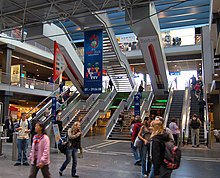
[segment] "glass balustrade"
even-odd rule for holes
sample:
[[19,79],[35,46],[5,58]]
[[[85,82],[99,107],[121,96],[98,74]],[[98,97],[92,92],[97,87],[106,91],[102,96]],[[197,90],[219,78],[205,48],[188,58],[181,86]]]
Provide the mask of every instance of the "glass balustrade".
[[33,89],[35,89],[47,91],[52,91],[57,88],[58,88],[58,84],[53,85],[55,84],[48,82],[39,80],[25,77],[22,77],[18,75],[13,75],[2,72],[1,74],[0,72],[0,84],[4,84],[14,86],[26,88]]

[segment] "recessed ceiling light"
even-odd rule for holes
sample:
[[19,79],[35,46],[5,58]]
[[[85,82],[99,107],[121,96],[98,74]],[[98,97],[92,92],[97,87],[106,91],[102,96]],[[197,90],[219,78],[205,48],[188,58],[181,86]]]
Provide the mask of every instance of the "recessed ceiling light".
[[25,67],[25,65],[22,66]]
[[39,77],[39,74],[36,76]]
[[201,65],[201,63],[198,64]]
[[38,72],[38,69],[37,70]]

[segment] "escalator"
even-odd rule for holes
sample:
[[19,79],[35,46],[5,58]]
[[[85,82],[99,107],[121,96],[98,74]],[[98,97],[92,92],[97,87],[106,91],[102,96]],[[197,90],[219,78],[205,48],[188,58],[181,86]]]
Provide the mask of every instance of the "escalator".
[[66,60],[67,66],[68,66],[65,70],[66,73],[72,82],[79,92],[83,95],[84,82],[83,78],[84,68],[83,63],[77,53],[75,49],[66,35],[66,34],[61,28],[56,25],[52,23],[46,23],[35,26],[33,26],[29,29],[28,33],[28,37],[33,38],[37,38],[34,40],[53,51],[54,45],[54,41],[56,41],[59,45],[60,49],[64,55]]
[[167,126],[169,126],[169,124],[173,118],[175,118],[178,126],[180,127],[182,122],[182,114],[183,104],[184,100],[185,90],[174,90],[173,93],[172,104],[171,102],[170,111],[168,117]]
[[[124,116],[123,127],[121,130],[120,125],[118,119],[118,117],[113,119],[112,118],[110,119],[115,121],[114,122],[111,126],[110,132],[107,132],[106,135],[107,139],[118,140],[129,140],[131,139],[130,132],[130,124],[132,116],[133,111],[133,107],[132,106],[127,110],[123,110],[119,113]],[[144,113],[149,111],[150,110],[150,106],[152,102],[153,98],[154,97],[152,92],[144,92],[142,93],[141,106],[140,110],[141,112],[141,116],[143,115],[144,117]]]
[[87,133],[89,130],[97,120],[100,116],[101,114],[105,114],[108,110],[112,103],[117,93],[117,92],[115,89],[109,93],[105,94],[101,94],[103,98],[104,99],[98,99],[92,106],[89,111],[82,120],[81,122],[82,136],[84,137]]
[[[193,90],[191,93],[191,97],[190,112],[190,118],[188,119],[191,119],[195,113],[198,117],[199,115],[199,102],[196,96],[195,97],[195,93]],[[199,130],[200,130],[199,135],[200,144],[205,144],[204,131],[204,124],[202,121],[202,123]],[[189,133],[188,137],[187,144],[192,144],[191,135],[191,128],[189,128]]]

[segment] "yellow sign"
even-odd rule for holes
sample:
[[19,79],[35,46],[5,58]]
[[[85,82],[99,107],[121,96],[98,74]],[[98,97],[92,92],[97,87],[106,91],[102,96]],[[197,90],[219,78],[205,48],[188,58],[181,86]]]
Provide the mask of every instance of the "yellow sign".
[[20,77],[21,69],[20,65],[12,65],[11,68],[11,83],[19,83],[20,81]]

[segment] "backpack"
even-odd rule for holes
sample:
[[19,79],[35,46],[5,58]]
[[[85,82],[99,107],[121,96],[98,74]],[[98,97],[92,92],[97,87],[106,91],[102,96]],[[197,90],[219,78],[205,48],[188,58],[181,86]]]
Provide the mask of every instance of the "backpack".
[[62,137],[58,143],[58,148],[60,152],[66,154],[66,152],[68,145],[68,137],[66,136],[64,137]]
[[194,129],[198,129],[200,126],[200,121],[199,123],[198,119],[193,120],[192,118],[191,123],[191,125],[190,126]]
[[175,146],[173,141],[168,141],[163,143],[165,143],[165,148],[164,161],[163,159],[164,165],[165,167],[170,170],[178,169],[180,165],[181,159],[181,150],[176,146]]

